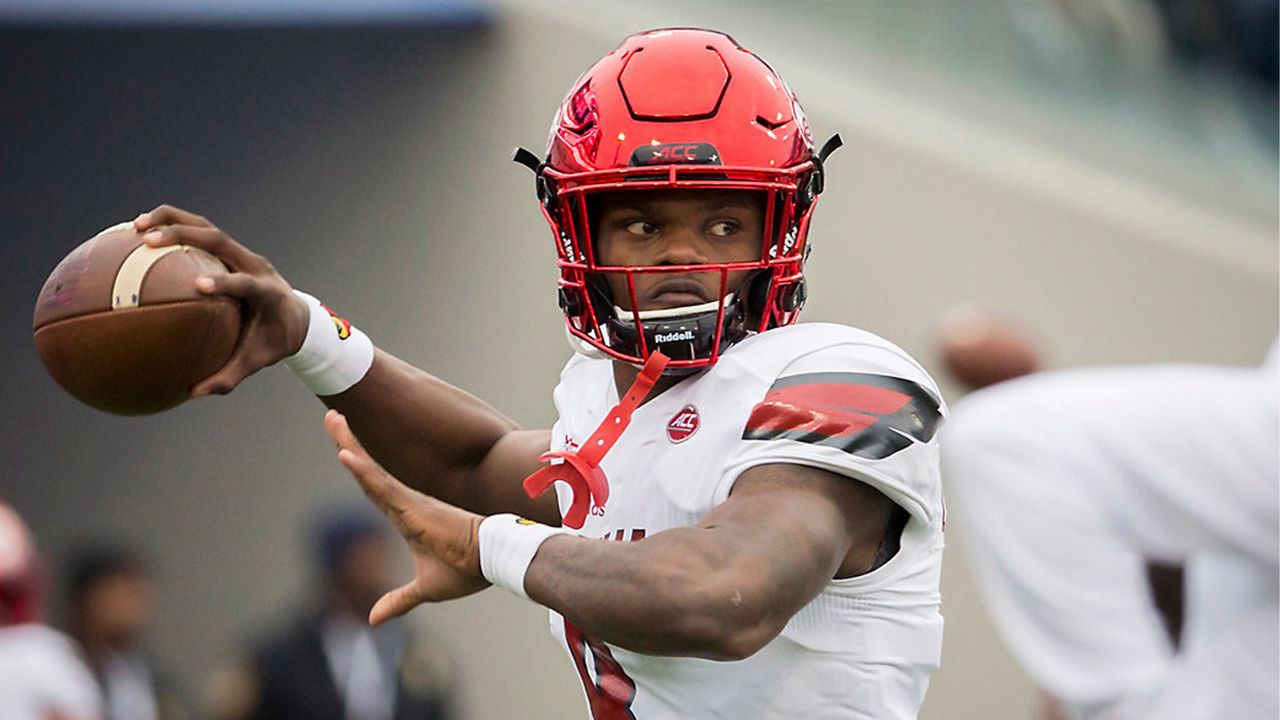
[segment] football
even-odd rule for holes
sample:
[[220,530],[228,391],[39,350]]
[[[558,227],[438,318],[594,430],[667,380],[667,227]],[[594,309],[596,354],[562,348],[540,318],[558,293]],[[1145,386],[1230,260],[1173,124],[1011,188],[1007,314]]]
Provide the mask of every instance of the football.
[[958,305],[950,308],[941,315],[936,338],[937,352],[947,373],[968,390],[975,390],[1036,372],[1041,368],[1040,354],[1035,344],[1027,334],[1011,322],[985,309],[972,305]]
[[78,246],[56,266],[42,288],[34,310],[34,340],[38,354],[53,379],[72,396],[97,409],[120,415],[145,415],[172,408],[188,398],[191,386],[220,369],[230,357],[238,338],[241,319],[239,302],[229,297],[202,295],[194,285],[200,275],[227,271],[221,261],[201,249],[179,245],[155,248],[145,245],[130,221],[110,227]]

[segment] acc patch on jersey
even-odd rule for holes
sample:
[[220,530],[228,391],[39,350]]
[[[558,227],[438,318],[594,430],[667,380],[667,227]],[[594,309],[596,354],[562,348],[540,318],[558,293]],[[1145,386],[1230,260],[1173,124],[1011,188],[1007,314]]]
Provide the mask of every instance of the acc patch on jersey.
[[834,447],[859,457],[877,460],[885,458],[917,442],[928,442],[934,435],[941,421],[940,403],[916,383],[895,377],[862,373],[811,373],[779,378],[772,386],[763,400],[753,408],[742,437],[746,440],[790,440]]
[[671,418],[667,425],[667,434],[670,441],[674,443],[679,443],[685,440],[698,429],[700,422],[698,411],[693,405],[686,405]]

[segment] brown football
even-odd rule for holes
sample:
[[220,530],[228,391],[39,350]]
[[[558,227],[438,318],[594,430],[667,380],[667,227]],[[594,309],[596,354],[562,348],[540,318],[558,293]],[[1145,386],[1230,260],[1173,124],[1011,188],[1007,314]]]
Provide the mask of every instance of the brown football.
[[187,246],[148,247],[129,222],[108,228],[79,246],[58,264],[41,289],[34,313],[34,338],[38,354],[52,378],[75,398],[103,411],[125,415],[151,414],[176,406],[188,398],[191,386],[223,367],[235,347],[240,327],[240,303],[224,296],[206,296],[196,291],[194,279],[202,275],[227,270],[217,258],[202,250]]
[[937,352],[946,371],[967,390],[975,390],[1036,372],[1041,368],[1040,352],[1031,337],[1012,322],[984,308],[973,305],[956,305],[943,312],[939,321],[936,338]]

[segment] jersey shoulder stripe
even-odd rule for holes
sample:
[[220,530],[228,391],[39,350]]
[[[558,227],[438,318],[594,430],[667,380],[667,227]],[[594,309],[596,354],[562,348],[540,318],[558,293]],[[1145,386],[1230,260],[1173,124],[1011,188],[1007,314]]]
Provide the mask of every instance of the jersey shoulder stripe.
[[880,460],[908,447],[914,442],[930,442],[942,420],[940,404],[931,394],[915,382],[891,376],[865,373],[826,372],[800,374],[780,378],[771,386],[764,399],[753,407],[742,436],[744,440],[789,440],[834,447],[861,458]]

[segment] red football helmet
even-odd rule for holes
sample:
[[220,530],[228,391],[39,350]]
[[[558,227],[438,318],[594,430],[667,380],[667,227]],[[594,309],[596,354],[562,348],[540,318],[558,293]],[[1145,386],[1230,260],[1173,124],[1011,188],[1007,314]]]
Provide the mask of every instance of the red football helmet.
[[[787,84],[765,62],[722,33],[698,29],[662,29],[633,35],[579,77],[560,107],[551,127],[545,161],[520,148],[515,159],[535,170],[541,208],[556,238],[560,272],[559,299],[571,338],[581,350],[596,349],[616,359],[641,365],[656,348],[671,358],[667,373],[682,374],[713,364],[727,347],[752,333],[794,323],[805,300],[803,268],[808,226],[815,201],[823,186],[823,159],[841,143],[836,135],[817,153],[803,111]],[[764,198],[764,239],[758,261],[692,265],[608,266],[597,263],[590,208],[593,194],[643,189],[711,189],[760,191]],[[702,305],[661,310],[640,311],[634,301],[636,273],[719,273],[720,300]],[[605,274],[622,274],[632,295],[631,310],[619,309],[605,282]],[[751,271],[741,288],[728,287],[729,272]]]
[[16,512],[6,504],[0,501],[0,627],[41,620],[40,599],[40,576],[34,544],[26,527]]

